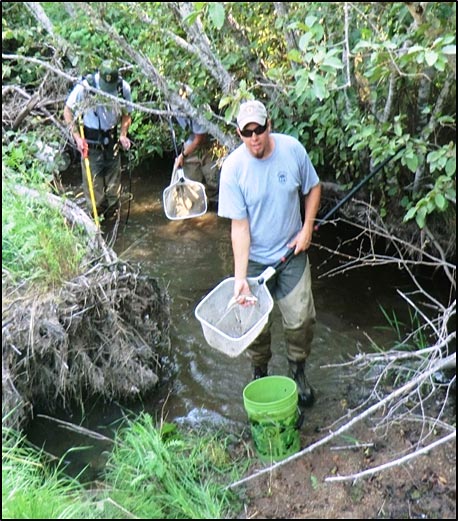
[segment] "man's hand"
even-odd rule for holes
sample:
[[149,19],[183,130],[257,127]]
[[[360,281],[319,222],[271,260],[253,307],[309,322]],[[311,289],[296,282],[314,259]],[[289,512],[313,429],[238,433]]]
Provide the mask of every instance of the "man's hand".
[[253,297],[247,279],[235,279],[234,286],[234,298],[238,304],[244,307],[252,306],[256,304],[257,299]]
[[82,138],[78,134],[77,136],[75,135],[74,137],[77,147],[81,154],[84,159],[88,156],[88,144],[86,140]]
[[181,168],[183,167],[184,159],[182,154],[179,154],[176,158],[174,164],[174,168],[176,169]]
[[129,138],[126,136],[120,136],[119,141],[121,145],[124,150],[129,150],[131,146],[131,142]]

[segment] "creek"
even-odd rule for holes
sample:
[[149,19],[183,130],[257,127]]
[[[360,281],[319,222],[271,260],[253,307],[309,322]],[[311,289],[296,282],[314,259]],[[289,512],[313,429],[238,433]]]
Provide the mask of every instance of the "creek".
[[[172,159],[155,159],[132,172],[132,177],[124,180],[126,190],[132,193],[130,207],[125,203],[116,237],[107,229],[106,238],[121,259],[142,265],[142,271],[160,279],[167,287],[172,300],[171,307],[170,351],[164,355],[164,382],[157,391],[135,403],[124,404],[95,402],[85,405],[85,410],[74,409],[71,413],[55,413],[55,417],[111,437],[128,412],[148,411],[158,420],[201,426],[206,423],[229,430],[248,425],[242,394],[244,388],[251,379],[251,365],[245,353],[233,359],[210,347],[206,342],[199,322],[194,315],[196,304],[224,279],[232,274],[233,261],[230,240],[230,221],[218,217],[213,207],[202,217],[183,220],[168,220],[163,210],[162,195],[170,180]],[[392,268],[355,270],[333,277],[324,276],[330,266],[329,254],[318,247],[323,243],[332,248],[346,231],[324,224],[314,236],[314,245],[309,252],[317,317],[317,323],[312,352],[307,364],[307,374],[316,391],[317,401],[307,414],[304,428],[313,430],[321,426],[320,413],[324,407],[340,408],[334,416],[339,417],[345,410],[345,389],[340,368],[328,365],[346,361],[358,352],[371,349],[371,339],[386,347],[394,338],[394,332],[389,329],[381,309],[392,310],[399,316],[406,310],[396,290],[407,287],[408,282],[401,272]],[[37,414],[27,433],[30,441],[67,462],[71,473],[88,472],[88,477],[95,476],[105,462],[111,443],[93,439]],[[273,356],[269,369],[270,374],[287,374],[287,363],[278,312],[274,307]],[[356,379],[345,385],[361,385]],[[336,400],[336,393],[342,393],[341,399]]]

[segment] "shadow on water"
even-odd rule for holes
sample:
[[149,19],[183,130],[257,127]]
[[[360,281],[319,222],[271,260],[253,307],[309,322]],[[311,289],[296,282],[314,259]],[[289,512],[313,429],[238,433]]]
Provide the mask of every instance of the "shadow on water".
[[[251,378],[251,367],[245,353],[235,358],[230,358],[207,345],[200,324],[194,315],[195,306],[224,278],[232,275],[233,262],[230,240],[230,222],[217,216],[214,208],[199,218],[173,221],[167,219],[162,207],[162,195],[170,180],[172,161],[156,160],[133,172],[130,185],[133,196],[126,225],[127,208],[123,208],[123,215],[113,247],[121,259],[142,265],[142,271],[160,279],[167,285],[172,301],[171,349],[165,360],[170,378],[158,393],[130,407],[133,412],[147,411],[170,422],[220,425],[228,429],[247,424],[242,395],[243,389]],[[380,308],[391,309],[400,305],[396,290],[403,283],[400,274],[390,276],[391,284],[386,284],[386,275],[375,271],[361,270],[330,278],[319,278],[327,269],[327,255],[313,247],[309,253],[318,321],[311,355],[308,362],[308,376],[317,393],[317,404],[307,413],[306,428],[313,430],[320,425],[323,407],[336,407],[336,385],[341,380],[340,369],[322,367],[346,360],[357,352],[369,349],[368,335],[381,341],[392,333],[378,331],[377,327],[385,324]],[[76,433],[57,428],[48,420],[37,417],[29,433],[30,440],[52,453],[61,455],[72,446],[92,445],[92,449],[71,454],[68,458],[77,471],[89,464],[94,470],[103,464],[102,451],[109,449],[109,444],[88,439]],[[85,426],[110,436],[123,414],[119,405],[96,404],[84,411],[77,411],[67,420],[76,424],[82,421]],[[287,362],[277,309],[274,307],[273,356],[269,369],[270,374],[287,374]],[[337,232],[334,227],[322,226],[314,239],[315,243],[332,243]],[[335,417],[341,416],[342,411],[337,411]],[[110,230],[105,234],[110,240]]]

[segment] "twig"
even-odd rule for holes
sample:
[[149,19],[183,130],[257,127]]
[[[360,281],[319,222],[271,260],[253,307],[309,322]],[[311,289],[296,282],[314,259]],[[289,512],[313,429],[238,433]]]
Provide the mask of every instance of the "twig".
[[133,519],[141,519],[130,512],[110,498],[105,498],[107,499],[102,500],[110,503],[114,506],[120,510],[130,518]]
[[355,474],[343,476],[338,476],[326,477],[324,481],[328,482],[335,481],[355,480],[359,478],[374,474],[381,471],[397,466],[428,452],[435,448],[456,438],[456,430],[448,435],[435,441],[427,446],[408,455],[390,462],[372,468]]
[[330,447],[331,452],[332,451],[347,450],[362,448],[373,447],[375,443],[357,443],[355,444],[342,446]]
[[94,431],[88,429],[69,422],[64,421],[53,417],[42,414],[37,414],[37,418],[38,417],[44,418],[57,423],[67,429],[87,436],[101,441],[106,441],[111,443],[115,443],[112,439]]

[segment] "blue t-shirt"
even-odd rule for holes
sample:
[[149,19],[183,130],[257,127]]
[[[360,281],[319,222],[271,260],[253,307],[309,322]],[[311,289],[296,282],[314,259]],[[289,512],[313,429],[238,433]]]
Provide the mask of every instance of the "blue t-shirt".
[[296,139],[290,136],[274,133],[270,135],[274,139],[275,145],[272,155],[265,159],[258,159],[252,156],[243,143],[227,157],[222,166],[220,181],[218,211],[219,216],[238,220],[247,218],[249,222],[251,241],[249,259],[264,264],[274,264],[288,251],[287,245],[302,228],[302,224],[300,208],[301,200],[300,194],[308,194],[311,189],[319,183],[319,178],[303,145]]

